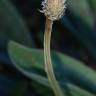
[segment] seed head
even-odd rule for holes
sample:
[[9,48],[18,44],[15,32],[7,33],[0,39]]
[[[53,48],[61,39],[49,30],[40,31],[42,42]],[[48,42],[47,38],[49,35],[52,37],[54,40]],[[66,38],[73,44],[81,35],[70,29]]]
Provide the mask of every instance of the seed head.
[[46,17],[47,15],[47,18],[54,21],[55,20],[56,20],[60,19],[63,15],[65,11],[66,6],[65,5],[65,1],[67,0],[44,0],[42,3],[42,7],[43,5],[42,10],[41,12],[45,14]]

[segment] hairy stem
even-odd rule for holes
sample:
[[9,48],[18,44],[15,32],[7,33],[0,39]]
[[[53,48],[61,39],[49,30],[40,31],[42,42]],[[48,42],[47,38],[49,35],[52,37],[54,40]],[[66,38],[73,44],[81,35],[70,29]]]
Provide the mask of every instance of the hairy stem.
[[55,75],[53,69],[51,58],[50,51],[50,46],[51,34],[53,22],[54,21],[50,20],[46,17],[46,22],[45,29],[44,42],[44,53],[45,67],[45,71],[46,71],[49,82],[53,90],[55,95],[58,96],[63,96],[64,95],[55,77]]

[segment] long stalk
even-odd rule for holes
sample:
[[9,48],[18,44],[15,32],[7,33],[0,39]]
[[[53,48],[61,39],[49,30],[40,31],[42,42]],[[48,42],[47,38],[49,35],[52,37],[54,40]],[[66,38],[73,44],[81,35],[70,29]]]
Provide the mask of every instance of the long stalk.
[[55,77],[55,75],[53,69],[51,58],[50,51],[50,46],[51,34],[53,22],[54,21],[50,20],[46,17],[46,22],[45,29],[44,42],[44,53],[45,67],[45,71],[46,71],[49,82],[54,92],[55,96],[64,96],[64,95]]

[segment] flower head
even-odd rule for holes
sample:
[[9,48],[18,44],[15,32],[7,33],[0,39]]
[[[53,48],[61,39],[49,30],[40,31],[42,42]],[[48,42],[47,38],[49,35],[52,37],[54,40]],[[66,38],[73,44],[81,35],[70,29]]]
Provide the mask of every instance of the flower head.
[[53,20],[53,21],[56,20],[60,19],[63,15],[65,11],[66,6],[65,5],[65,1],[67,0],[45,0],[42,2],[43,8],[42,9],[42,13],[46,14],[44,15],[48,17],[46,18]]

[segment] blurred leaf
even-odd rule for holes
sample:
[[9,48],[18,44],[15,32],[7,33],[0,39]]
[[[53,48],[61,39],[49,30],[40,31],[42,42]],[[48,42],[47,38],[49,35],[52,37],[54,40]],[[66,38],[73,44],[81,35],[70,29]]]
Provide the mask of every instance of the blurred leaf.
[[[88,28],[88,25],[86,29],[84,23],[83,25],[81,22],[82,21],[77,21],[80,22],[80,23],[79,26],[75,27],[74,28],[74,24],[73,26],[71,21],[70,23],[70,19],[69,21],[67,17],[64,17],[61,21],[62,24],[65,28],[65,25],[68,29],[69,31],[70,29],[70,34],[71,34],[80,42],[84,49],[85,48],[87,50],[91,57],[94,63],[95,62],[96,64],[96,33],[95,32],[90,30],[90,28]],[[81,27],[81,23],[82,25],[82,29]]]
[[[91,11],[89,7],[88,2],[87,0],[69,0],[68,2],[68,6],[69,10],[70,10],[75,14],[85,21],[88,25],[93,26],[94,22],[94,19],[92,13],[91,15]],[[77,2],[78,2],[78,3],[77,4]]]
[[[82,63],[70,57],[60,53],[54,52],[52,54],[52,58],[56,74],[57,75],[60,77],[58,78],[61,83],[70,82],[73,84],[74,84],[83,88],[84,89],[89,90],[87,91],[92,92],[96,94],[96,80],[95,82],[96,78],[96,74],[95,71],[94,71],[86,66]],[[34,49],[27,48],[21,45],[11,41],[8,45],[8,49],[9,55],[11,59],[17,68],[18,69],[24,74],[30,78],[40,83],[48,86],[48,85],[47,81],[48,82],[46,78],[41,76],[43,74],[39,75],[41,74],[36,74],[36,71],[35,74],[33,70],[36,69],[37,71],[39,70],[37,69],[45,71],[44,70],[44,64],[43,55],[43,51]],[[39,55],[40,53],[40,57]],[[73,87],[72,89],[74,89]]]
[[[50,87],[44,85],[40,85],[42,84],[35,82],[37,81],[33,81],[29,84],[31,85],[32,85],[32,86],[36,91],[39,95],[40,96],[53,96],[53,93]],[[39,89],[39,90],[38,91],[38,89]]]
[[[94,31],[95,27],[94,29],[95,24],[94,26],[96,19],[95,21],[94,15],[96,11],[95,12],[95,7],[96,3],[95,0],[69,0],[68,3],[68,9],[69,9],[71,13],[70,12],[70,16],[68,19],[67,17],[61,20],[63,21],[61,21],[63,26],[64,24],[68,29],[69,31],[70,29],[70,34],[72,33],[80,42],[82,46],[84,46],[88,52],[89,56],[90,55],[92,62],[96,63],[96,32]],[[71,23],[70,21],[71,18]],[[73,15],[73,19],[72,17]]]
[[94,0],[88,0],[90,6],[92,10],[91,11],[95,13],[93,13],[96,17],[96,1]]
[[[10,3],[10,0],[0,0],[0,42],[1,40],[0,46],[2,46],[2,50],[4,50],[6,46],[8,40],[13,40],[28,46],[32,46],[32,41],[28,30],[25,23],[20,15],[17,11],[15,7]],[[34,42],[33,45],[34,47]]]

